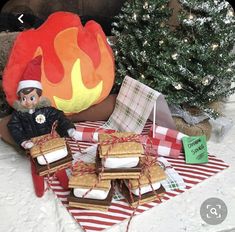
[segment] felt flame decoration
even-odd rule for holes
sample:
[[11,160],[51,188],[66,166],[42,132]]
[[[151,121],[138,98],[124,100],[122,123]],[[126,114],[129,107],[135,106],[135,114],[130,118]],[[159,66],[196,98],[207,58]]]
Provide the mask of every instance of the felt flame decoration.
[[43,58],[41,67],[42,71],[41,81],[43,88],[43,95],[49,98],[55,107],[62,110],[66,113],[72,113],[79,112],[103,100],[109,93],[112,87],[114,80],[114,60],[112,51],[106,40],[106,38],[99,24],[91,20],[83,27],[78,16],[71,13],[63,12],[56,12],[50,16],[44,24],[39,28],[35,30],[34,29],[23,32],[18,36],[15,42],[7,65],[4,72],[3,83],[8,102],[12,105],[17,98],[15,91],[21,76],[28,62],[34,57],[41,54]]

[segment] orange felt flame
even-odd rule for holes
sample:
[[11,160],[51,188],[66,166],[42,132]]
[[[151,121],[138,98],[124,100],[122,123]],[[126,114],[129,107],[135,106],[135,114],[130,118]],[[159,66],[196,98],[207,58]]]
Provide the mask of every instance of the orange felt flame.
[[[109,93],[112,87],[114,80],[114,64],[113,53],[106,40],[106,38],[100,26],[92,20],[83,27],[78,16],[70,13],[60,12],[56,12],[48,18],[48,19],[41,27],[36,30],[31,30],[21,33],[16,40],[4,74],[4,88],[8,102],[12,105],[16,98],[15,91],[21,76],[28,62],[34,57],[40,54],[43,56],[42,67],[42,73],[41,80],[43,88],[43,95],[49,98],[55,107],[62,110],[66,113],[72,113],[79,112],[103,100]],[[22,46],[24,53],[22,55]],[[11,91],[9,86],[11,82]]]

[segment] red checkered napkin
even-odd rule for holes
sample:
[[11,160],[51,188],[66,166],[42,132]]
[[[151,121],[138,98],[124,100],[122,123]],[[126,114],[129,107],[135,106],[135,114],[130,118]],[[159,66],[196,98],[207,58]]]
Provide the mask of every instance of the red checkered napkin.
[[160,126],[156,125],[155,129],[154,138],[153,137],[153,130],[152,126],[149,132],[149,136],[151,137],[153,148],[157,153],[157,155],[162,156],[177,158],[180,154],[182,150],[182,143],[181,141],[183,137],[188,136],[184,134],[175,130]]
[[93,142],[93,143],[98,142],[98,135],[101,134],[106,133],[110,134],[115,132],[115,130],[109,129],[105,129],[100,127],[98,128],[82,126],[76,125],[76,130],[78,134],[79,132],[80,138],[79,137],[78,141]]

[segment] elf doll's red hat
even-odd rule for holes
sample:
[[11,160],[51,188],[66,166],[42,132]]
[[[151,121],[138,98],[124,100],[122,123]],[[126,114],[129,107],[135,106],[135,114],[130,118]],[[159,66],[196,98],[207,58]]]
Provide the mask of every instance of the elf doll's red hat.
[[42,56],[40,55],[30,61],[26,67],[26,68],[22,76],[21,80],[18,85],[17,92],[17,93],[21,90],[27,88],[34,88],[41,89],[42,91],[41,78],[41,66]]

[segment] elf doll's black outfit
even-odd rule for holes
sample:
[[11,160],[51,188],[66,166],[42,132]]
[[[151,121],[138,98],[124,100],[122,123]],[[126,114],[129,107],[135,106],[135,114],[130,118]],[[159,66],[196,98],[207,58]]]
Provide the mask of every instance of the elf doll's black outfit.
[[56,130],[58,134],[62,137],[67,137],[69,129],[75,128],[73,123],[68,119],[65,116],[63,112],[55,108],[50,106],[50,102],[46,98],[42,98],[39,103],[36,107],[32,113],[30,111],[22,107],[18,101],[14,105],[15,110],[12,115],[11,119],[8,124],[8,128],[10,132],[16,143],[20,146],[24,141],[29,140],[34,137],[35,137],[47,134],[51,132],[53,123],[57,120],[57,125]]
[[[76,140],[79,138],[79,133],[75,130],[75,126],[65,116],[63,112],[51,106],[49,100],[41,96],[36,92],[39,98],[34,98],[31,100],[37,99],[37,103],[35,100],[35,104],[30,106],[24,105],[24,98],[26,99],[27,94],[22,96],[21,95],[21,101],[16,101],[14,104],[14,111],[10,120],[8,124],[8,128],[10,133],[17,144],[23,148],[27,150],[34,146],[33,142],[30,140],[34,137],[49,134],[52,130],[55,122],[57,122],[56,130],[61,137],[68,136]],[[20,96],[20,94],[22,95],[23,91],[27,89],[36,89],[42,91],[41,76],[41,66],[42,56],[39,55],[29,62],[24,72],[20,81],[19,81],[16,93]],[[31,157],[31,170],[35,192],[38,197],[42,197],[44,193],[44,177],[37,175],[35,165]],[[61,170],[63,175],[61,177],[66,176],[64,170]]]

